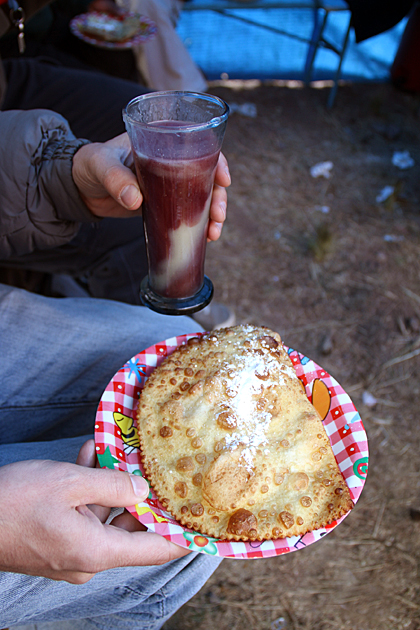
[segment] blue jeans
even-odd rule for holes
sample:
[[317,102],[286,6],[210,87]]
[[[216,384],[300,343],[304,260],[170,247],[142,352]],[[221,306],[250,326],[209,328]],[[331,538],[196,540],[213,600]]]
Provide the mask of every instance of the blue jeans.
[[[199,331],[199,326],[190,318],[158,315],[142,307],[112,301],[89,298],[48,298],[0,284],[0,465],[30,459],[51,459],[74,462],[81,446],[92,435],[97,404],[105,387],[114,374],[126,361],[144,348],[174,335]],[[14,573],[0,573],[0,628],[21,624],[59,621],[59,629],[84,630],[92,629],[111,630],[157,630],[182,605],[198,591],[221,561],[202,554],[192,553],[180,559],[161,566],[119,568],[102,572],[82,586]]]

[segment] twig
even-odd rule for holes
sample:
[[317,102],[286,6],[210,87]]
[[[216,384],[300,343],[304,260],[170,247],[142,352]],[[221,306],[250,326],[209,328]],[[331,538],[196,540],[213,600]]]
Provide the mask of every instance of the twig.
[[389,440],[390,436],[387,430],[382,426],[380,428],[380,432],[385,435],[384,439],[381,442],[379,446],[381,448],[387,444]]
[[381,404],[381,405],[390,407],[397,408],[401,406],[401,403],[398,403],[394,402],[384,399],[376,398],[376,400],[377,404]]
[[294,333],[325,327],[331,328],[337,326],[344,328],[358,325],[356,319],[351,319],[350,321],[344,322],[337,320],[322,320],[308,324],[300,326],[295,328],[285,329],[284,334],[287,335]]
[[354,392],[359,390],[364,387],[364,382],[359,382],[355,384],[350,386],[347,386],[344,390],[348,393],[354,393]]
[[409,289],[405,287],[402,287],[403,290],[406,294],[408,296],[415,300],[416,302],[420,304],[420,296],[413,292]]
[[390,418],[383,418],[371,417],[370,419],[374,424],[383,426],[384,425],[391,425],[393,422],[394,421]]
[[413,609],[420,609],[420,606],[401,596],[397,595],[394,597],[402,603]]
[[367,545],[376,544],[382,541],[379,541],[371,539],[352,539],[354,540],[344,539],[341,540],[337,538],[335,542],[347,546],[352,546]]
[[369,387],[381,374],[385,370],[390,367],[411,359],[419,355],[420,355],[420,348],[419,348],[403,355],[398,356],[382,364],[377,372],[368,382]]
[[401,355],[384,363],[381,368],[383,370],[387,368],[415,357],[419,355],[420,353],[420,348],[417,348],[417,349],[403,355]]
[[353,571],[354,573],[361,572],[372,571],[376,570],[389,569],[391,564],[387,563],[382,563],[384,564],[372,565],[358,568],[354,568]]
[[386,501],[384,501],[381,506],[379,510],[378,514],[372,534],[372,536],[375,540],[377,538],[381,524],[383,516],[386,506]]
[[412,555],[404,549],[398,544],[389,543],[388,541],[384,540],[377,539],[378,544],[379,543],[388,549],[396,551],[410,563],[411,563],[415,570],[415,574],[417,575],[418,569],[418,564],[419,562],[417,557]]
[[245,602],[235,602],[227,600],[220,600],[212,604],[196,604],[193,602],[186,602],[188,607],[203,609],[214,609],[215,606],[226,606],[234,608],[238,608],[243,610],[247,610],[270,611],[274,610],[277,611],[283,611],[285,607],[276,605],[256,605],[251,603]]
[[400,377],[392,379],[390,379],[379,384],[378,383],[377,390],[379,390],[385,388],[392,385],[397,384],[401,382],[410,378],[411,378],[411,374],[409,375],[404,375]]
[[400,451],[399,456],[400,454],[400,457],[406,453],[411,448],[411,444],[407,443]]
[[358,602],[361,600],[361,599],[360,595],[356,597],[352,597],[345,599],[337,601],[332,601],[326,602],[325,601],[324,606],[344,605],[345,605],[349,603]]

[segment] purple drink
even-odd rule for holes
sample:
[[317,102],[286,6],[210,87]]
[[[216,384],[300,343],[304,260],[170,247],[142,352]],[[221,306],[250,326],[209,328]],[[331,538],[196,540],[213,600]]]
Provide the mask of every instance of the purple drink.
[[156,311],[171,314],[192,313],[208,304],[213,294],[213,285],[204,273],[204,267],[210,207],[215,173],[228,115],[228,106],[220,99],[211,95],[185,92],[156,92],[138,97],[129,103],[123,114],[132,147],[137,176],[143,196],[142,210],[146,239],[149,273],[142,283],[140,293],[143,303]]
[[[194,295],[202,288],[204,277],[204,267],[210,204],[215,170],[217,163],[219,152],[212,141],[212,134],[208,130],[202,134],[201,142],[206,144],[209,153],[198,158],[193,155],[188,160],[188,151],[183,147],[183,159],[157,160],[135,153],[136,172],[143,195],[143,217],[147,242],[149,266],[149,284],[156,293],[166,298],[186,298]],[[170,139],[176,154],[176,145],[185,144],[184,138],[174,135]],[[170,126],[167,121],[162,121],[159,126]]]

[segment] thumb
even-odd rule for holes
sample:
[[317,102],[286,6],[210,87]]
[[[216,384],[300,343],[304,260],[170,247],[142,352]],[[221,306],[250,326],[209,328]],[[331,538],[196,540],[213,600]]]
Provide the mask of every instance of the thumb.
[[139,187],[137,179],[133,172],[127,167],[123,165],[115,152],[107,148],[107,150],[103,150],[102,154],[93,161],[92,168],[94,169],[96,178],[100,181],[106,191],[119,203],[130,210],[138,209],[143,199]]
[[130,210],[138,209],[142,202],[142,197],[136,177],[133,172],[126,164],[128,150],[123,138],[118,138],[103,144],[99,143],[87,144],[78,149],[73,158],[73,178],[83,198],[88,199],[101,199],[109,195],[120,204]]
[[84,468],[79,468],[78,483],[73,484],[73,489],[80,505],[85,505],[94,504],[109,507],[125,507],[132,506],[145,500],[149,493],[149,487],[147,482],[143,477],[116,470]]

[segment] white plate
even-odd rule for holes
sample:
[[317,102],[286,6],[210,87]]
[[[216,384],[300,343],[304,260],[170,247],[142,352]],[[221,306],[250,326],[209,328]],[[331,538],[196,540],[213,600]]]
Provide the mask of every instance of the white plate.
[[[128,49],[132,48],[137,45],[145,43],[155,36],[157,29],[155,23],[146,16],[138,15],[139,23],[139,30],[130,38],[121,42],[112,42],[101,39],[85,31],[85,26],[89,17],[93,15],[101,16],[102,19],[115,20],[115,16],[105,13],[91,12],[89,13],[81,14],[73,18],[70,22],[70,29],[73,34],[80,39],[96,47],[115,50]],[[131,13],[125,13],[120,16],[123,20],[126,17],[133,17],[137,14]]]

